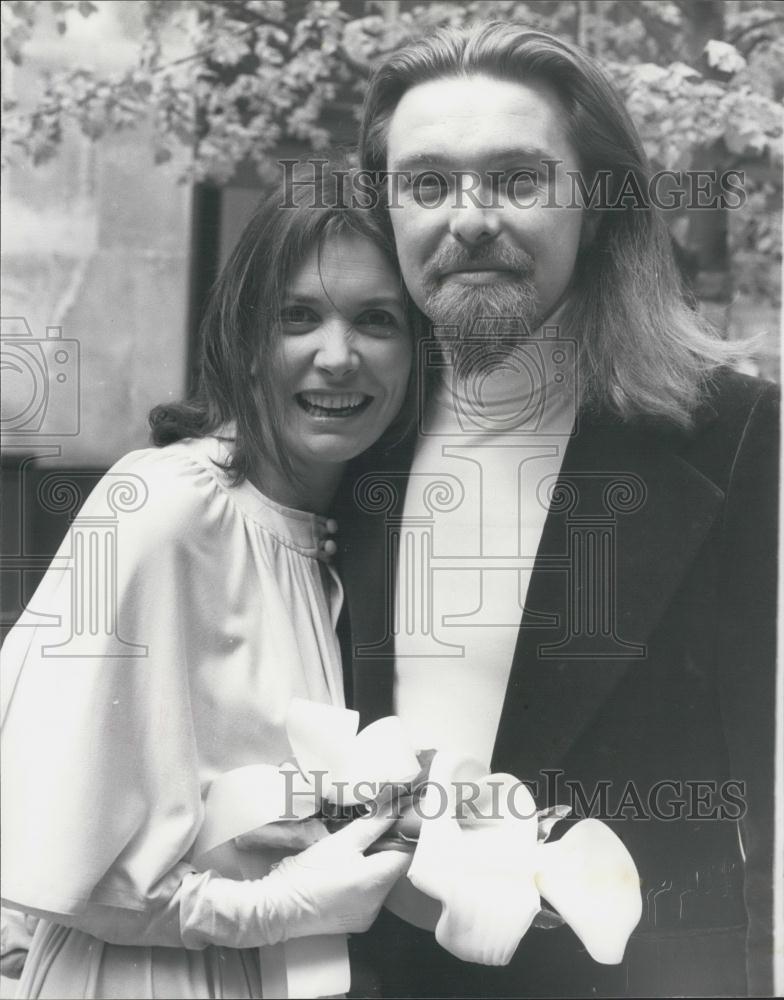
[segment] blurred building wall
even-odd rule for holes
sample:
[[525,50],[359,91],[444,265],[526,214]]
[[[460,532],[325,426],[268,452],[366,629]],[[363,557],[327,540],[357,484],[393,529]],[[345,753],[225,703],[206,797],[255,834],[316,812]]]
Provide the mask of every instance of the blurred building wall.
[[[0,639],[27,602],[72,519],[98,477],[124,453],[148,444],[147,412],[155,403],[181,397],[185,390],[191,252],[192,189],[177,182],[183,162],[155,166],[149,128],[107,133],[94,143],[74,129],[65,136],[56,156],[37,167],[20,160],[4,171],[2,189],[2,463],[0,532],[3,556],[0,578]],[[3,62],[4,96],[31,103],[40,93],[42,72],[91,68],[103,74],[120,73],[138,58],[142,10],[139,4],[100,2],[98,13],[86,19],[70,13],[67,33],[58,35],[47,4],[38,7],[38,20],[19,67]]]
[[[31,448],[43,441],[57,445],[57,456],[39,455],[39,461],[65,467],[106,468],[124,453],[147,443],[146,412],[157,402],[181,396],[185,387],[191,196],[190,187],[176,182],[182,163],[154,166],[150,137],[143,128],[105,135],[96,143],[75,132],[67,135],[57,156],[41,166],[12,165],[3,178],[2,317],[24,317],[35,341],[46,338],[46,327],[61,327],[63,340],[79,342],[76,350],[69,349],[66,381],[56,383],[50,344],[45,347],[50,411],[44,426],[28,435]],[[23,101],[27,94],[33,96],[42,71],[90,67],[109,73],[123,70],[136,56],[141,29],[139,4],[102,3],[98,13],[85,20],[74,14],[64,35],[59,35],[42,10],[22,67],[4,66],[6,93]],[[28,372],[4,370],[4,420],[15,404],[22,406],[31,391]],[[21,433],[3,439],[21,449],[27,438]],[[72,432],[72,407],[78,406],[78,434]],[[11,335],[23,329],[17,321]]]

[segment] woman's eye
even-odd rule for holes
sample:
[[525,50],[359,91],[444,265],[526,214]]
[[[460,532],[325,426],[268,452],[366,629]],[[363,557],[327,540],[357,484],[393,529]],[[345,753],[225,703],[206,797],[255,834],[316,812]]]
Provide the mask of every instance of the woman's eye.
[[304,306],[288,306],[281,310],[280,317],[280,321],[284,326],[295,327],[301,327],[314,324],[318,322],[318,317],[312,309]]
[[394,315],[386,310],[380,309],[369,309],[358,316],[355,325],[359,327],[368,328],[376,332],[388,334],[394,332],[398,327],[398,322]]

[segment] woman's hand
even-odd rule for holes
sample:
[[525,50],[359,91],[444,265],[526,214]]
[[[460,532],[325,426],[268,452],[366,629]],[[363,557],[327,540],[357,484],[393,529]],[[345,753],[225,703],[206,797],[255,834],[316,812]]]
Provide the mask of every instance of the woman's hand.
[[366,857],[363,853],[391,826],[395,816],[381,814],[356,819],[337,832],[323,838],[298,855],[284,859],[262,883],[270,894],[270,901],[287,927],[286,938],[319,934],[361,932],[367,930],[375,919],[388,893],[410,864],[410,856],[398,851],[383,851]]
[[329,835],[327,828],[321,820],[314,818],[297,821],[285,821],[270,823],[248,832],[234,839],[234,846],[240,850],[251,851],[289,849],[292,853],[304,850]]

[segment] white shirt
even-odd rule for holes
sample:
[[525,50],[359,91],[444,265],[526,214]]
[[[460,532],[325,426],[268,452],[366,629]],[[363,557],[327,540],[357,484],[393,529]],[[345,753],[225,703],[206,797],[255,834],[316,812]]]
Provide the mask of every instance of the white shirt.
[[548,492],[558,474],[574,418],[573,390],[559,379],[549,350],[545,350],[541,378],[529,377],[516,365],[486,373],[470,382],[453,380],[454,370],[449,368],[427,411],[424,431],[415,453],[405,501],[396,590],[396,623],[395,708],[415,746],[450,750],[477,758],[489,767],[532,568],[547,514]]

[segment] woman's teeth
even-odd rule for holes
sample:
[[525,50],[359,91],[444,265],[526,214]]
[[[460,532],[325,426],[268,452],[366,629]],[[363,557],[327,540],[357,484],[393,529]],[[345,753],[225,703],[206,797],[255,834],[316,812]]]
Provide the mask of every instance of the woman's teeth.
[[307,412],[315,416],[347,416],[354,415],[364,410],[372,402],[372,397],[364,393],[357,392],[341,393],[302,392],[295,395],[299,405]]

